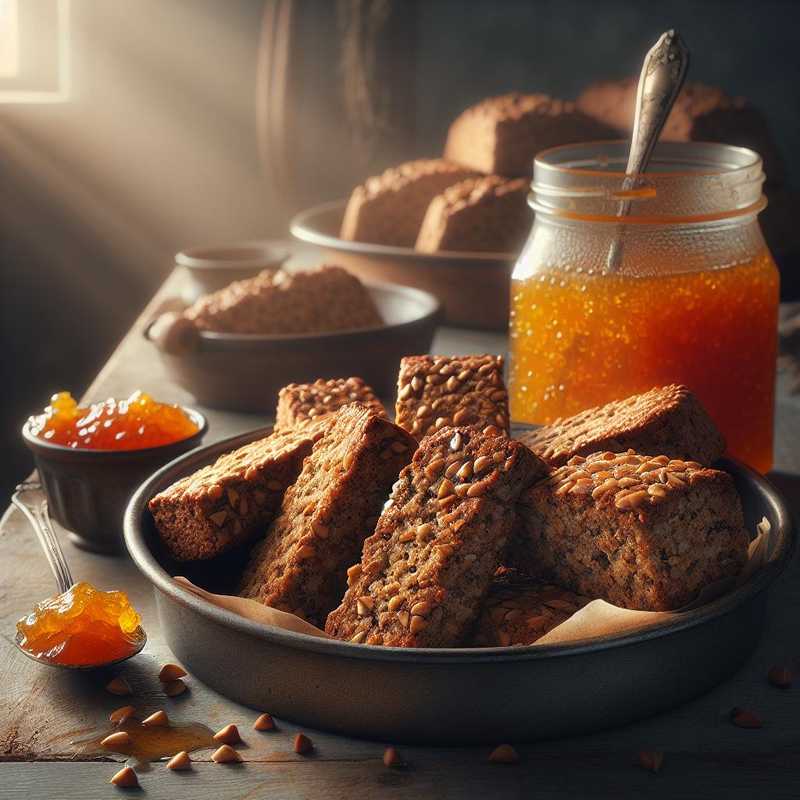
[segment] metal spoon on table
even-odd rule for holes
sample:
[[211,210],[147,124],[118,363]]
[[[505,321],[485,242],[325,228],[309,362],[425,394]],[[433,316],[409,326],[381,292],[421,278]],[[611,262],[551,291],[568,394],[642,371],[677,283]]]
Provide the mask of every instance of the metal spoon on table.
[[[632,192],[646,169],[661,132],[685,80],[689,64],[689,51],[675,30],[670,30],[661,35],[645,57],[638,84],[630,152],[626,168],[626,176],[622,184],[621,194]],[[620,225],[606,261],[608,271],[616,271],[621,264],[623,247],[623,231]],[[618,207],[617,217],[626,217],[630,211],[631,200],[623,197]]]
[[[48,511],[47,500],[39,482],[27,482],[18,485],[11,499],[13,504],[26,516],[33,528],[55,578],[60,594],[68,591],[74,584],[71,572],[52,526]],[[147,641],[146,633],[140,625],[133,634],[134,640],[131,653],[121,658],[98,663],[76,665],[60,664],[40,656],[35,656],[22,647],[22,636],[18,630],[15,639],[15,644],[26,656],[40,663],[70,669],[88,670],[112,666],[118,664],[139,653]]]

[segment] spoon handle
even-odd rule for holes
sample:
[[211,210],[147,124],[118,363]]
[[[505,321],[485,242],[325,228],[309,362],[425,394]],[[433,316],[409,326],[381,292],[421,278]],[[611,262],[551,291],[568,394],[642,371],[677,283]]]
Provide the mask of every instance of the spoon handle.
[[[645,57],[638,84],[631,146],[622,191],[629,191],[635,188],[640,175],[645,171],[655,146],[674,103],[683,85],[689,65],[689,51],[677,32],[670,30],[661,35]],[[619,267],[623,242],[619,231],[608,258],[608,267],[612,271]],[[630,199],[623,199],[618,206],[617,217],[625,217],[632,207]]]
[[27,482],[18,485],[11,499],[13,504],[23,512],[31,524],[48,561],[61,593],[66,592],[74,583],[72,576],[49,517],[47,501],[43,493],[41,485],[37,482]]

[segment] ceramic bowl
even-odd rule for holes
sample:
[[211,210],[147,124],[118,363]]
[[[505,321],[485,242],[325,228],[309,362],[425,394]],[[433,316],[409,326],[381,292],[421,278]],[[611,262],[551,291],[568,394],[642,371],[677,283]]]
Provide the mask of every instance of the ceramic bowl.
[[366,285],[386,323],[382,327],[321,334],[291,335],[252,335],[200,332],[177,348],[154,334],[155,323],[146,327],[144,334],[156,347],[172,378],[183,387],[201,404],[208,407],[270,415],[274,413],[278,390],[288,384],[314,381],[319,378],[361,377],[383,398],[393,398],[399,361],[404,355],[428,353],[440,315],[440,305],[435,297],[425,292],[402,286],[370,283]]
[[431,254],[418,252],[412,248],[384,246],[340,239],[339,232],[346,204],[343,200],[317,206],[299,214],[292,220],[290,231],[295,238],[322,248],[332,262],[340,264],[366,281],[388,281],[415,287],[431,293],[443,304],[445,322],[452,325],[491,330],[507,330],[509,315],[510,275],[517,256],[511,253],[443,252]]
[[191,303],[200,297],[223,288],[234,281],[253,277],[264,269],[280,267],[288,257],[288,250],[279,244],[266,241],[247,241],[235,243],[187,248],[175,255],[175,267],[183,268],[188,276],[183,298],[187,303]]
[[47,498],[51,516],[69,531],[69,540],[86,550],[107,553],[121,553],[125,551],[122,534],[124,510],[135,489],[151,474],[167,463],[199,445],[208,430],[206,418],[195,410],[183,407],[184,411],[198,427],[197,431],[187,438],[166,445],[135,450],[101,450],[75,449],[43,440],[31,433],[29,421],[23,426],[22,433],[26,445],[32,451],[36,467]]

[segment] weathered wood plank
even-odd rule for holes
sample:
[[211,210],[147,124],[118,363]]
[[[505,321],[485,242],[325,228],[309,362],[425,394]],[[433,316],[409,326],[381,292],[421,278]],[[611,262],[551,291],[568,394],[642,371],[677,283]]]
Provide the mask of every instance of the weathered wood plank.
[[[200,762],[190,776],[172,775],[159,764],[141,778],[149,797],[257,797],[271,794],[284,798],[319,796],[444,797],[478,796],[615,797],[646,792],[654,796],[743,797],[761,789],[771,797],[796,797],[800,747],[800,690],[782,691],[769,686],[764,677],[772,663],[788,662],[800,668],[800,566],[796,561],[772,591],[768,621],[758,650],[737,675],[705,696],[668,713],[618,730],[519,747],[524,762],[515,768],[485,764],[487,748],[402,748],[412,767],[401,771],[386,770],[380,762],[384,745],[308,731],[317,748],[315,758],[304,761],[290,751],[296,726],[282,720],[276,733],[258,734],[249,729],[257,713],[231,702],[190,678],[191,692],[172,700],[164,697],[156,677],[159,665],[173,658],[159,633],[151,590],[128,559],[97,556],[64,544],[75,574],[105,587],[125,588],[143,615],[150,639],[144,653],[121,669],[135,688],[134,704],[147,712],[163,706],[176,721],[200,721],[214,728],[237,722],[248,744],[241,751],[249,763],[233,769]],[[22,515],[9,510],[0,524],[0,762],[0,798],[104,797],[113,791],[106,783],[119,761],[76,762],[73,741],[103,728],[109,711],[128,701],[108,695],[102,688],[107,677],[70,673],[32,664],[12,646],[14,621],[53,590],[52,578]],[[91,398],[123,395],[144,386],[161,399],[188,403],[186,394],[167,379],[152,347],[141,339],[142,322],[164,299],[180,290],[180,280],[173,276],[117,350],[88,393]],[[777,404],[775,480],[800,510],[800,398],[789,396],[781,385]],[[445,328],[437,335],[434,352],[504,352],[506,337]],[[208,411],[211,427],[207,443],[264,424],[270,410],[262,416]],[[765,719],[765,728],[759,731],[739,730],[726,717],[733,705],[752,707]],[[664,771],[655,777],[632,765],[641,748],[664,750],[667,754]]]
[[[616,800],[621,797],[680,798],[720,797],[747,800],[765,793],[772,800],[795,800],[797,771],[800,766],[800,755],[796,751],[744,758],[713,752],[700,755],[683,751],[668,752],[661,772],[653,775],[637,767],[629,752],[589,755],[578,761],[523,751],[523,763],[515,766],[492,765],[468,752],[435,750],[409,756],[409,768],[388,770],[378,758],[337,764],[309,759],[299,763],[249,763],[233,766],[196,764],[190,773],[171,773],[162,765],[155,765],[152,771],[139,775],[144,795],[153,800],[168,800],[190,796],[195,800],[240,800],[272,797],[286,800],[313,798],[421,798],[505,797],[510,798],[606,798]],[[36,800],[56,797],[60,800],[84,800],[118,795],[107,782],[117,767],[110,764],[84,763],[59,763],[57,773],[52,764],[6,764],[0,775],[0,793],[8,800]]]

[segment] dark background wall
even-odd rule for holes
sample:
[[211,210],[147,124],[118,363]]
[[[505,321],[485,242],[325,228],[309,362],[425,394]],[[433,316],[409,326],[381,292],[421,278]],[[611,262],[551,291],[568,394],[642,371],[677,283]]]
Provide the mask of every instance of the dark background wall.
[[370,141],[355,140],[345,107],[341,66],[343,22],[366,3],[307,0],[293,3],[290,141],[294,144],[286,164],[289,184],[279,183],[259,155],[257,77],[264,7],[286,4],[261,0],[72,0],[70,11],[73,84],[70,102],[45,106],[0,104],[0,379],[4,388],[0,417],[0,491],[4,494],[30,467],[17,433],[23,418],[61,387],[80,393],[168,271],[174,251],[193,243],[285,235],[287,219],[300,205],[341,196],[362,177],[402,158],[438,153],[451,117],[484,96],[518,88],[573,98],[588,81],[634,74],[648,46],[663,29],[677,26],[693,51],[691,77],[748,97],[764,111],[786,159],[790,185],[800,190],[800,43],[797,36],[800,3],[780,0],[664,0],[660,3],[574,0],[389,2],[392,24],[381,36],[377,57],[384,71],[390,125]]

